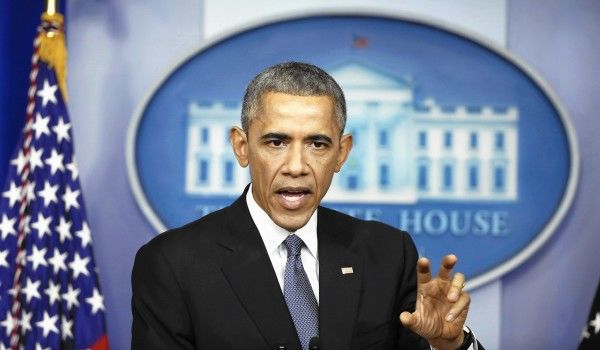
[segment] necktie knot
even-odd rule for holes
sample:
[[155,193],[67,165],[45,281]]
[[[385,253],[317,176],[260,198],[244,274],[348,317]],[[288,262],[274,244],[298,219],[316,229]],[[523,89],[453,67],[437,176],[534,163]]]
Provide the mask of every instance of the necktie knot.
[[285,239],[284,243],[290,256],[296,256],[300,255],[301,250],[304,245],[304,243],[302,239],[295,234],[291,234]]

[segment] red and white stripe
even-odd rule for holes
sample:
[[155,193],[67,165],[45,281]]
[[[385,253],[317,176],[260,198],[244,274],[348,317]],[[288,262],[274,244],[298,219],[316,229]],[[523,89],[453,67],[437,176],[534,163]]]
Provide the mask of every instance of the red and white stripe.
[[[31,61],[32,65],[30,76],[30,86],[28,90],[28,102],[26,110],[26,115],[25,126],[23,130],[24,139],[22,151],[25,160],[25,164],[20,175],[20,184],[21,194],[19,210],[17,245],[16,266],[13,283],[13,301],[11,311],[14,325],[11,334],[11,348],[14,350],[18,349],[20,334],[21,303],[19,298],[21,289],[21,275],[26,263],[26,249],[24,244],[26,232],[26,226],[29,222],[28,203],[27,196],[31,185],[30,178],[30,149],[32,138],[33,113],[35,108],[37,88],[37,84],[36,80],[39,69],[39,54],[38,56],[40,41],[39,36],[36,36],[34,43],[34,50]],[[41,25],[38,29],[38,34],[43,31]]]

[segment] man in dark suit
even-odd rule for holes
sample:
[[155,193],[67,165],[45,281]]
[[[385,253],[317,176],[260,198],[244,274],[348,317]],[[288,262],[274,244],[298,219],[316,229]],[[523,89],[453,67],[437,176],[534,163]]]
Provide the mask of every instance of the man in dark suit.
[[252,182],[233,204],[187,225],[161,234],[138,251],[132,275],[133,299],[132,349],[340,349],[476,349],[481,348],[468,329],[463,330],[470,298],[463,290],[465,276],[451,271],[457,260],[454,255],[444,256],[439,274],[433,279],[427,258],[419,259],[409,234],[381,223],[361,220],[319,206],[330,185],[334,173],[340,170],[352,147],[352,136],[343,133],[346,117],[346,107],[343,93],[335,81],[320,68],[305,63],[289,62],[270,67],[253,79],[246,92],[242,109],[242,128],[233,127],[229,138],[240,166],[249,166]]

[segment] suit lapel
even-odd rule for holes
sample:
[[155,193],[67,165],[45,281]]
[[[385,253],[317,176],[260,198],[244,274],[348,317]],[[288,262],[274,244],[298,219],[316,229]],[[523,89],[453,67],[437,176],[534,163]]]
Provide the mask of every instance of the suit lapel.
[[222,237],[220,244],[232,252],[222,265],[222,270],[231,287],[270,347],[275,349],[282,345],[291,350],[299,348],[299,341],[290,315],[271,263],[259,233],[248,211],[245,199],[246,190],[243,195],[228,209],[228,218],[229,234]]
[[335,214],[331,211],[321,207],[318,213],[318,232],[320,303],[319,307],[320,313],[320,339],[321,347],[325,349],[350,349],[351,342],[360,294],[360,286],[362,270],[362,258],[349,248],[353,238],[352,228],[341,226],[335,219]]

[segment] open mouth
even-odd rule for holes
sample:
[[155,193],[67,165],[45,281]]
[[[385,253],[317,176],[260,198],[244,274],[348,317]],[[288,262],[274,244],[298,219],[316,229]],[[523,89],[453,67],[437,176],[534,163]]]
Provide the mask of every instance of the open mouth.
[[276,192],[279,201],[282,206],[287,209],[296,209],[302,206],[308,199],[311,194],[310,190],[306,188],[295,188],[288,187],[280,189]]

